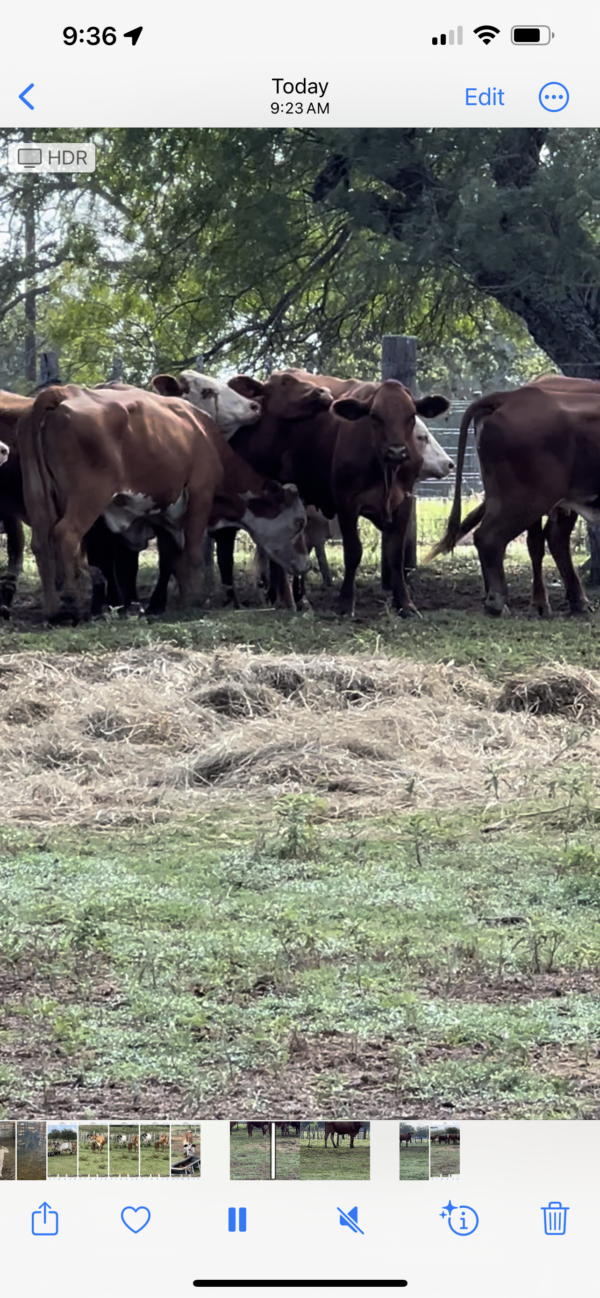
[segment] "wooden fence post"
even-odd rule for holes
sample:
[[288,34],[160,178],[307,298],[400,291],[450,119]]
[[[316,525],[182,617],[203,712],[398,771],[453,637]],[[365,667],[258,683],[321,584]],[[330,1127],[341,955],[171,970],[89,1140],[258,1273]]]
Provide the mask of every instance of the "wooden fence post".
[[40,360],[40,386],[45,386],[59,383],[59,371],[58,356],[56,352],[49,351],[41,353]]
[[[417,341],[415,336],[385,335],[382,339],[382,381],[393,379],[402,383],[413,395],[416,387]],[[405,545],[405,568],[409,570],[417,567],[417,522],[416,501],[413,497],[410,520]],[[389,571],[382,544],[381,580],[383,589],[389,589],[391,582]]]

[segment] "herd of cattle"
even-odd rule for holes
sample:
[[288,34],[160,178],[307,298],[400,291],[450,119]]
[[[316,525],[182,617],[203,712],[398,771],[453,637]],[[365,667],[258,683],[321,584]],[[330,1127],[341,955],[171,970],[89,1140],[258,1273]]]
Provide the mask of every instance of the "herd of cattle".
[[[170,577],[176,578],[183,604],[199,599],[205,534],[215,537],[221,579],[228,599],[235,604],[234,551],[236,532],[244,528],[271,561],[271,593],[290,605],[301,603],[310,547],[316,542],[325,581],[328,573],[323,547],[328,521],[336,517],[343,544],[344,572],[338,603],[340,613],[353,613],[356,575],[362,556],[358,519],[369,518],[382,532],[383,573],[400,616],[416,614],[406,579],[404,557],[415,489],[421,479],[446,477],[455,466],[421,420],[446,413],[450,402],[440,395],[414,399],[399,381],[365,382],[290,370],[273,373],[264,383],[242,374],[223,382],[192,372],[154,377],[151,392],[115,382],[88,389],[75,385],[47,387],[31,398],[0,392],[0,518],[7,536],[8,567],[0,583],[0,612],[7,618],[23,563],[25,522],[30,526],[48,621],[78,622],[83,608],[83,574],[87,565],[92,584],[92,616],[108,605],[126,609],[137,601],[136,580],[140,552],[156,537],[160,574],[146,610],[150,615],[165,612]],[[541,569],[546,541],[562,576],[572,613],[584,612],[588,605],[570,555],[570,539],[577,514],[600,522],[600,382],[553,376],[472,402],[461,423],[454,500],[445,535],[431,554],[447,552],[473,528],[484,580],[486,612],[498,615],[508,602],[503,559],[508,542],[526,531],[533,569],[533,605],[542,616],[550,612]],[[473,421],[485,497],[461,522],[461,485],[467,432]]]
[[[436,1143],[441,1144],[452,1144],[456,1145],[460,1144],[460,1134],[457,1132],[435,1132],[430,1134],[430,1140],[432,1144]],[[404,1142],[408,1148],[412,1140],[412,1133],[408,1132],[400,1132],[400,1148]]]
[[[341,1122],[326,1122],[324,1135],[326,1148],[329,1138],[334,1148],[338,1147],[340,1138],[350,1137],[350,1149],[354,1148],[354,1141],[364,1124],[360,1122]],[[293,1122],[282,1122],[277,1124],[281,1137],[288,1137],[292,1134],[299,1137],[301,1132],[301,1124]],[[261,1131],[263,1136],[269,1135],[271,1124],[267,1122],[247,1122],[246,1126],[248,1138],[252,1138],[254,1129]],[[230,1135],[241,1124],[230,1122]],[[337,1146],[335,1139],[337,1134]]]
[[25,522],[29,524],[43,590],[45,613],[49,621],[77,621],[81,614],[81,556],[86,559],[92,582],[92,614],[107,604],[126,608],[135,602],[138,553],[156,536],[160,574],[146,611],[155,614],[165,611],[170,576],[175,576],[183,602],[193,602],[199,592],[205,533],[215,535],[221,579],[229,598],[235,601],[233,562],[236,531],[245,528],[279,570],[271,582],[275,590],[283,572],[296,579],[294,595],[301,600],[301,581],[309,565],[306,530],[308,506],[313,526],[337,515],[344,551],[344,577],[339,598],[340,612],[353,610],[355,577],[362,553],[358,530],[359,516],[370,518],[382,530],[395,605],[401,613],[414,611],[404,576],[404,546],[414,485],[424,477],[444,478],[454,466],[418,416],[434,417],[449,409],[447,399],[433,396],[414,401],[400,382],[364,383],[290,371],[275,373],[264,383],[245,375],[222,382],[186,370],[178,379],[164,374],[153,379],[151,392],[114,382],[90,390],[74,385],[47,387],[31,398],[0,392],[0,516],[7,534],[8,568],[0,586],[0,608],[7,617],[23,562]]

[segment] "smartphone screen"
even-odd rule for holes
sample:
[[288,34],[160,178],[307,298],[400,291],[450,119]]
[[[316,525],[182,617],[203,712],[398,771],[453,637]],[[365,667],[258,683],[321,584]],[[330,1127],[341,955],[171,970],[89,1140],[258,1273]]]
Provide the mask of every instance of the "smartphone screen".
[[600,743],[600,113],[596,91],[597,16],[582,5],[509,8],[322,4],[198,6],[41,5],[5,13],[0,138],[0,980],[0,1214],[5,1288],[28,1295],[160,1295],[405,1289],[416,1298],[585,1293],[593,1289],[600,1036]]

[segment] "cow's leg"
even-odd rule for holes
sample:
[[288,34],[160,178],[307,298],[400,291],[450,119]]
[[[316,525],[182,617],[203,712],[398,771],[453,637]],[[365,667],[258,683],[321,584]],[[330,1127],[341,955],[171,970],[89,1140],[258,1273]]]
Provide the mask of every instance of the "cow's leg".
[[282,607],[296,612],[296,607],[290,577],[280,565],[269,559],[268,571],[269,575],[268,582],[267,597],[269,602],[276,607]]
[[157,581],[145,610],[146,616],[159,616],[166,612],[168,589],[170,578],[174,574],[177,560],[180,556],[180,550],[172,535],[166,531],[161,530],[157,531],[157,546],[159,558],[159,573]]
[[325,587],[330,588],[332,585],[332,577],[328,562],[326,551],[326,546],[324,542],[320,542],[315,545],[315,552],[320,573]]
[[418,616],[418,612],[412,600],[407,582],[405,570],[405,550],[407,533],[411,520],[413,500],[411,496],[406,496],[393,512],[391,523],[385,530],[384,539],[384,549],[390,567],[393,598],[394,605],[400,617],[407,618]]
[[215,534],[217,560],[221,581],[225,595],[226,604],[231,603],[235,609],[239,609],[240,605],[234,583],[234,552],[237,529],[233,527],[219,529]]
[[340,506],[337,511],[339,524],[343,543],[344,565],[344,576],[337,604],[338,612],[342,615],[353,615],[355,599],[355,583],[356,573],[361,561],[363,549],[360,539],[358,528],[358,516],[357,511]]
[[545,550],[545,538],[541,518],[529,528],[527,534],[527,544],[532,566],[533,580],[531,603],[531,608],[542,617],[549,617],[551,612],[546,588],[543,577],[543,561]]
[[502,525],[502,518],[493,511],[488,502],[481,525],[474,532],[473,540],[478,552],[486,593],[484,604],[485,612],[493,616],[501,616],[507,607],[508,591],[504,569],[504,556],[508,542],[530,526],[531,519],[526,517],[522,526],[513,529],[507,536],[506,527]]
[[589,611],[589,603],[586,597],[579,577],[573,565],[570,543],[572,533],[577,520],[577,514],[573,511],[566,512],[557,508],[549,514],[545,532],[550,551],[565,586],[565,594],[570,606],[571,615],[583,615]]
[[13,517],[3,519],[7,545],[7,567],[0,580],[0,617],[7,619],[14,596],[18,580],[22,572],[24,548],[24,532],[23,525],[20,519]]
[[380,565],[381,585],[383,592],[390,592],[392,589],[392,574],[388,555],[387,538],[386,533],[382,533],[381,542],[381,560]]

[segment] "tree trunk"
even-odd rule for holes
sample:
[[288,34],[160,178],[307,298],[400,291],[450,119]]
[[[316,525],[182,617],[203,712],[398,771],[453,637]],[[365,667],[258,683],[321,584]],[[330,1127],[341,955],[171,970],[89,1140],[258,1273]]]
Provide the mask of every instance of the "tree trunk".
[[27,177],[23,183],[27,188],[27,199],[25,209],[25,253],[28,267],[31,272],[28,276],[24,307],[26,323],[25,344],[25,377],[34,387],[37,381],[36,362],[36,301],[34,272],[36,247],[36,220],[34,186],[36,182],[34,177]]

